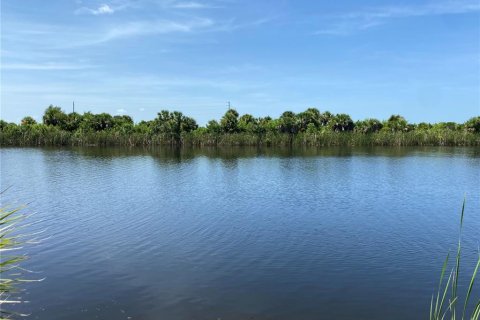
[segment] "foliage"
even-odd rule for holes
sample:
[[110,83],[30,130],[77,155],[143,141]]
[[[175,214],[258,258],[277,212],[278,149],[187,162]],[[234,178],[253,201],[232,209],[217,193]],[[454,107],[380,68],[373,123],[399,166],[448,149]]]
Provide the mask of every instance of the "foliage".
[[217,134],[221,133],[222,129],[221,125],[215,120],[210,120],[206,126],[207,132]]
[[223,133],[235,133],[239,131],[238,122],[239,113],[234,109],[229,109],[224,115],[221,120],[220,123],[221,128]]
[[403,116],[393,115],[387,120],[367,119],[355,122],[346,114],[333,114],[327,111],[321,112],[313,107],[299,113],[285,111],[279,118],[263,117],[257,118],[250,114],[241,115],[234,109],[228,109],[220,120],[210,120],[205,127],[199,128],[195,120],[177,111],[172,112],[165,110],[160,111],[155,119],[136,123],[127,115],[111,115],[107,113],[94,114],[90,112],[65,114],[59,107],[51,105],[45,110],[42,123],[38,123],[31,117],[25,117],[19,125],[0,120],[0,145],[30,146],[35,145],[129,145],[183,144],[200,145],[290,145],[327,146],[337,145],[420,146],[432,145],[447,146],[480,146],[480,117],[475,117],[462,124],[451,122],[410,124]]
[[247,132],[252,133],[256,132],[256,131],[258,124],[258,120],[251,115],[250,114],[246,114],[241,116],[238,122],[238,128],[240,132]]
[[24,117],[21,121],[21,125],[23,126],[26,126],[33,125],[37,123],[36,120],[29,116]]
[[366,134],[378,132],[383,128],[383,125],[380,121],[376,119],[368,119],[361,121],[357,121],[355,124],[355,132]]
[[384,124],[384,128],[386,131],[395,132],[404,132],[408,131],[409,128],[408,123],[404,117],[399,115],[392,115]]
[[[450,254],[447,255],[442,268],[436,298],[432,295],[430,307],[430,320],[443,320],[447,317],[453,320],[457,319],[457,315],[461,315],[462,320],[467,319],[466,317],[472,291],[480,265],[480,253],[473,272],[470,278],[469,284],[463,301],[460,301],[458,290],[458,283],[460,272],[461,246],[461,237],[465,207],[465,199],[462,206],[460,221],[460,234],[458,242],[455,263],[447,279],[447,277],[446,272],[449,262]],[[472,320],[478,320],[480,317],[480,296],[477,301],[473,301],[474,305],[472,313],[469,318]],[[448,293],[450,290],[450,296],[447,298]],[[448,281],[444,284],[445,278]]]
[[35,242],[35,239],[24,240],[25,235],[20,234],[19,231],[24,225],[21,224],[26,217],[26,215],[20,213],[22,208],[11,209],[3,206],[0,210],[0,320],[5,319],[10,319],[18,314],[9,310],[12,306],[23,302],[21,295],[21,285],[27,282],[40,281],[42,280],[31,280],[25,279],[24,274],[29,271],[19,266],[28,257],[15,253],[26,244]]
[[465,129],[470,132],[480,133],[480,116],[479,116],[469,119],[465,124]]
[[292,134],[296,134],[299,130],[299,125],[295,113],[291,111],[287,111],[283,113],[282,114],[279,119],[279,125],[278,127],[280,132],[283,133]]
[[314,128],[320,128],[322,125],[322,118],[321,114],[319,110],[315,108],[310,108],[305,111],[300,113],[297,115],[299,130],[303,132],[304,132],[309,128],[313,129]]
[[66,114],[62,111],[60,107],[56,106],[50,105],[45,111],[43,118],[43,123],[46,125],[58,126],[62,126],[64,123],[66,119]]
[[162,110],[157,117],[153,122],[153,132],[157,134],[162,134],[176,141],[180,139],[183,132],[188,133],[198,128],[196,121],[192,118],[184,116],[182,113],[177,111],[171,112],[164,110]]
[[328,120],[328,125],[331,130],[337,132],[352,131],[354,128],[354,124],[352,120],[349,115],[345,114],[338,114],[332,117],[331,117],[329,121]]

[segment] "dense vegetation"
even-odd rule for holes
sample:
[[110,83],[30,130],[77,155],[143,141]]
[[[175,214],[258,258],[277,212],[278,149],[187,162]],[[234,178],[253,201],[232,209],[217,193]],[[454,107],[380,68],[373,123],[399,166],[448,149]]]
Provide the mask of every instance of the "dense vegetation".
[[[12,209],[4,206],[0,208],[0,320],[15,318],[25,315],[10,311],[14,306],[23,303],[21,286],[26,282],[42,281],[40,280],[29,280],[24,278],[24,274],[30,272],[19,265],[28,257],[17,252],[27,244],[35,243],[37,239],[32,239],[26,240],[24,235],[18,232],[25,226],[20,224],[27,216],[18,212],[23,208]],[[1,191],[0,196],[2,196],[4,191]]]
[[[473,287],[480,267],[480,253],[478,256],[473,273],[470,278],[468,287],[462,301],[458,292],[459,286],[458,286],[460,271],[460,263],[462,250],[461,241],[465,208],[465,200],[462,207],[460,222],[460,234],[457,247],[454,266],[452,268],[447,278],[447,267],[449,263],[450,253],[448,253],[443,265],[441,272],[439,284],[436,296],[432,295],[430,307],[430,320],[440,320],[449,319],[453,320],[460,319],[464,320],[468,319],[473,320],[478,320],[480,317],[480,297],[475,298],[471,296]],[[473,300],[473,309],[470,316],[468,316],[467,309],[472,298]],[[444,279],[447,279],[446,284]]]
[[219,121],[211,119],[205,127],[198,126],[195,120],[178,112],[160,111],[154,120],[135,123],[131,117],[126,115],[94,114],[90,112],[79,114],[74,112],[67,114],[58,107],[48,106],[43,116],[43,123],[38,123],[30,116],[23,118],[20,124],[10,123],[0,120],[0,145],[24,146],[43,145],[126,145],[130,146],[145,145],[178,144],[203,146],[208,145],[298,145],[321,146],[344,145],[390,145],[394,146],[415,145],[441,145],[480,146],[480,117],[475,117],[462,124],[452,122],[411,124],[401,115],[393,115],[387,120],[368,119],[354,122],[348,114],[333,114],[327,111],[322,113],[313,107],[296,114],[287,110],[277,119],[266,117],[256,118],[249,114],[241,115],[234,109],[229,109]]

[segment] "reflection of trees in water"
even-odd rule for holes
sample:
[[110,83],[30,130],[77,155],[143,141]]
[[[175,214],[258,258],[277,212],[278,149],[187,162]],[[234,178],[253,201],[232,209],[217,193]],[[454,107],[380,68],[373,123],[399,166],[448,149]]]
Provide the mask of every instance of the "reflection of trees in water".
[[476,147],[323,147],[319,148],[311,147],[248,147],[244,146],[238,147],[180,147],[162,146],[160,147],[91,147],[55,148],[42,148],[43,152],[67,153],[72,152],[87,157],[108,159],[109,158],[149,156],[161,162],[177,163],[190,161],[198,157],[205,157],[215,159],[219,159],[228,166],[235,166],[237,159],[245,158],[266,157],[288,158],[293,157],[344,157],[361,156],[365,157],[374,156],[392,157],[421,156],[462,156],[476,158],[480,158],[480,148]]

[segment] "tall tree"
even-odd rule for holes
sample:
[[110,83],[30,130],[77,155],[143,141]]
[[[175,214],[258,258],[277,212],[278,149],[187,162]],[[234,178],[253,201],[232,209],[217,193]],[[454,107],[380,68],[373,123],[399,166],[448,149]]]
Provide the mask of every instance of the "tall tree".
[[153,129],[154,133],[164,134],[176,140],[180,139],[183,132],[190,132],[198,128],[196,121],[192,118],[184,116],[182,113],[177,111],[171,112],[163,110],[157,114],[157,118],[153,121]]
[[279,131],[282,133],[296,134],[298,132],[299,128],[296,116],[294,112],[290,111],[283,112],[279,119]]
[[36,120],[29,116],[24,117],[21,121],[21,125],[23,126],[26,126],[33,125],[37,123]]
[[218,122],[219,121],[214,120],[210,120],[207,124],[206,126],[207,132],[216,134],[221,133],[222,129],[222,128]]
[[345,114],[337,114],[329,120],[328,125],[332,131],[338,132],[351,131],[354,129],[354,124],[352,120],[349,115]]
[[61,109],[60,107],[51,105],[44,111],[43,121],[45,125],[51,125],[55,126],[62,125],[65,121],[67,116],[66,115]]
[[298,122],[299,128],[300,131],[305,132],[309,126],[310,125],[312,125],[316,128],[319,128],[321,125],[321,114],[319,110],[315,108],[310,108],[305,111],[298,114],[297,115]]
[[374,119],[366,119],[362,121],[357,121],[355,124],[355,131],[358,132],[366,134],[377,132],[381,130],[383,126],[383,125],[380,120]]
[[221,120],[220,123],[223,132],[228,133],[235,133],[239,131],[238,124],[238,119],[239,115],[237,111],[234,109],[229,109],[224,115]]
[[480,131],[480,116],[479,116],[469,119],[464,125],[466,130],[470,132],[474,132],[479,133]]
[[257,120],[253,116],[249,114],[245,114],[240,117],[238,124],[239,131],[253,133],[256,131],[257,124]]
[[393,115],[386,121],[384,126],[386,131],[387,130],[393,132],[401,132],[408,131],[409,129],[408,123],[406,119],[402,116],[398,115]]

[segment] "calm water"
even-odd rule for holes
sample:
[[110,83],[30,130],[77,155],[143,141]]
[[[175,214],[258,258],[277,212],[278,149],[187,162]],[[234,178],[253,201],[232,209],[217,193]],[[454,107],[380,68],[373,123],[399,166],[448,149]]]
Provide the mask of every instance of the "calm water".
[[42,244],[29,247],[26,267],[41,273],[33,275],[47,279],[27,286],[26,299],[31,302],[22,306],[20,311],[31,313],[31,319],[418,319],[428,317],[429,302],[447,251],[454,248],[458,233],[458,221],[463,195],[467,195],[464,241],[464,271],[471,273],[480,238],[480,148],[340,149],[301,150],[273,149],[142,150],[85,148],[81,149],[1,149],[1,187],[13,186],[2,200],[3,204],[30,203],[28,209],[37,214],[29,219],[37,222],[29,231],[46,229]]

